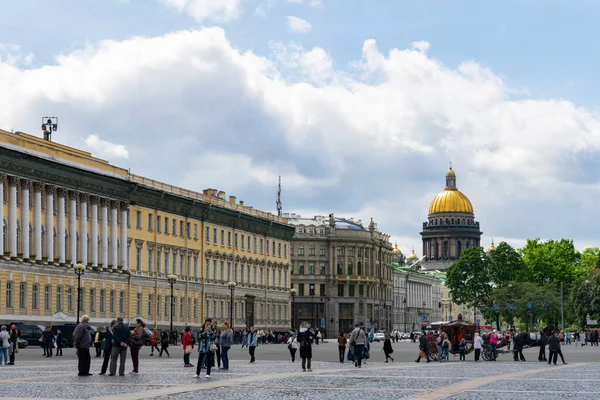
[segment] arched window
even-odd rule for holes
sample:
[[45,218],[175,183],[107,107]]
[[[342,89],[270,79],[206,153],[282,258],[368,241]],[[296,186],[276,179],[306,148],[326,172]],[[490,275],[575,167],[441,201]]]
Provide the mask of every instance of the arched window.
[[465,225],[465,220],[463,217],[462,221],[462,225]]
[[454,218],[451,219],[451,224],[454,225]]
[[362,274],[362,265],[360,261],[357,264],[357,275],[361,276]]
[[457,241],[457,258],[460,257],[460,256],[462,252],[462,243],[461,241]]
[[352,275],[354,274],[353,263],[352,261],[348,261],[348,267],[347,265],[348,275]]
[[343,264],[341,260],[337,262],[337,274],[339,275],[343,275],[344,273],[343,268]]

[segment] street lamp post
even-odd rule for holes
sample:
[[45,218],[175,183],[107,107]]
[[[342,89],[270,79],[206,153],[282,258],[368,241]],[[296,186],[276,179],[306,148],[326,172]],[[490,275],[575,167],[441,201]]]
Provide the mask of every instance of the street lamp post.
[[77,296],[77,317],[76,322],[79,323],[80,304],[81,300],[81,276],[85,273],[86,267],[85,265],[81,264],[74,264],[73,268],[77,276],[78,281]]
[[512,287],[513,287],[512,283],[508,285],[508,294],[509,302],[508,306],[509,312],[509,331],[513,332],[512,331],[512,327],[513,323],[512,318],[512,310],[513,306],[512,301]]
[[295,298],[297,291],[295,288],[293,288],[289,290],[292,298],[291,317],[291,330],[294,330],[295,328]]
[[170,285],[170,335],[174,334],[173,333],[173,322],[174,306],[173,291],[174,285],[177,280],[177,276],[173,274],[167,275],[167,279]]
[[228,284],[231,293],[230,308],[230,326],[233,331],[234,327],[234,318],[233,314],[234,304],[234,293],[236,285],[236,282],[232,281],[231,280]]

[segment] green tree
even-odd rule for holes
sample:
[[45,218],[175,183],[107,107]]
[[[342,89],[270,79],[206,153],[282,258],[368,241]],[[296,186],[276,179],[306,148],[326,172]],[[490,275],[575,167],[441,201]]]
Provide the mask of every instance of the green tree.
[[541,285],[552,284],[558,287],[561,281],[567,288],[576,280],[577,276],[578,267],[581,255],[575,248],[572,240],[562,239],[558,241],[552,240],[542,242],[538,239],[528,239],[526,245],[520,250],[524,264],[522,272],[518,277],[520,281],[532,282]]
[[588,272],[588,274],[578,279],[575,286],[577,289],[572,291],[571,296],[572,305],[577,319],[577,323],[583,328],[586,324],[586,318],[588,314],[594,319],[600,319],[600,268],[594,268]]
[[492,288],[490,276],[490,261],[481,247],[476,246],[468,248],[464,251],[456,262],[451,265],[446,274],[446,285],[450,290],[453,301],[458,304],[464,304],[482,309],[487,305]]
[[491,251],[489,255],[490,263],[490,278],[495,287],[503,287],[517,279],[523,272],[525,265],[521,256],[514,248],[505,242],[501,242],[495,250]]
[[595,268],[600,267],[599,263],[600,259],[600,248],[596,247],[590,247],[592,248],[587,248],[581,253],[581,257],[579,265],[577,271],[578,277],[583,277],[587,275],[589,271]]

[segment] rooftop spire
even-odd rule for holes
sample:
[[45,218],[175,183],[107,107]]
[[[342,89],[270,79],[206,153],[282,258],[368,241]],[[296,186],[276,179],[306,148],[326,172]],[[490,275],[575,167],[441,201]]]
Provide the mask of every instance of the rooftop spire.
[[452,166],[452,162],[450,162],[449,170],[447,171],[446,176],[446,189],[451,190],[456,190],[456,176],[454,171],[453,170]]

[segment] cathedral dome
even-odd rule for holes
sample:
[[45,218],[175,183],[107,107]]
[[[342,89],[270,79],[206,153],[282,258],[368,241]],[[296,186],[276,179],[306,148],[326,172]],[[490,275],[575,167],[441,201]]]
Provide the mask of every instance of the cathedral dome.
[[396,241],[395,246],[392,252],[394,253],[392,254],[402,254],[401,250],[398,247],[397,243]]
[[456,176],[451,166],[446,175],[446,188],[435,197],[432,201],[429,208],[429,214],[440,213],[451,213],[455,212],[462,213],[469,213],[473,214],[474,212],[472,204],[468,197],[456,188]]
[[415,253],[414,251],[414,247],[413,246],[412,252],[408,257],[409,260],[414,260],[418,259],[418,257]]

